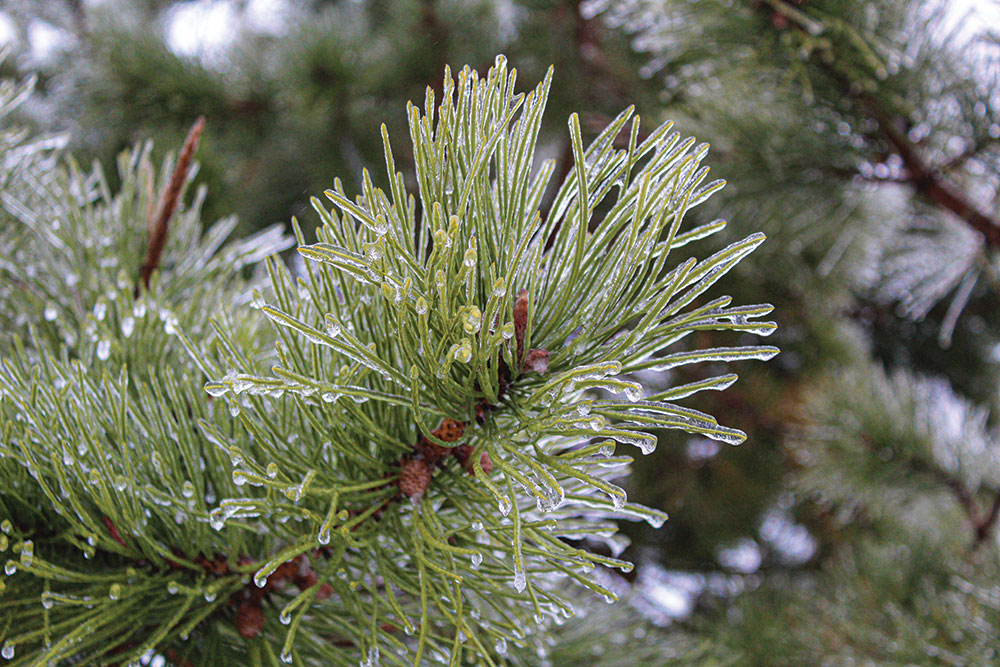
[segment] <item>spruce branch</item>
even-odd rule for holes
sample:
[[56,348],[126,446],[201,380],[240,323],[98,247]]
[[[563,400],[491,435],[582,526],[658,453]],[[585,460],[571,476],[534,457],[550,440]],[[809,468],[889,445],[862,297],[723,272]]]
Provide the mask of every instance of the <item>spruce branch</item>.
[[148,237],[145,257],[140,268],[140,280],[142,287],[148,291],[151,275],[159,266],[161,258],[168,236],[170,221],[176,210],[187,181],[188,175],[199,140],[205,124],[205,116],[200,116],[191,127],[187,135],[168,184],[162,196],[155,217],[149,219],[147,230]]

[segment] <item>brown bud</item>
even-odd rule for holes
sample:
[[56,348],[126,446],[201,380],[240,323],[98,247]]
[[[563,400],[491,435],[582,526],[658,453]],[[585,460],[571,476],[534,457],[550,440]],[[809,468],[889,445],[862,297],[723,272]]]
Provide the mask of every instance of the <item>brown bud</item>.
[[255,638],[259,635],[263,628],[265,623],[265,617],[262,609],[260,606],[248,603],[242,603],[237,612],[236,622],[238,630],[241,636],[247,639]]
[[547,349],[536,348],[530,350],[525,357],[523,364],[523,371],[530,371],[542,374],[547,373],[549,362],[549,353]]
[[308,570],[295,577],[293,581],[295,585],[300,591],[304,591],[310,588],[317,583],[317,576],[314,571]]
[[513,319],[515,331],[516,347],[516,359],[520,360],[523,354],[524,348],[528,315],[529,295],[527,289],[523,289],[518,292],[513,309]]
[[451,449],[454,456],[458,459],[459,463],[463,469],[468,470],[468,463],[474,449],[471,445],[464,444]]
[[328,599],[332,596],[334,591],[332,587],[327,581],[321,584],[319,589],[316,595],[316,599],[323,600]]
[[480,463],[484,473],[488,475],[492,474],[493,468],[493,463],[487,451],[483,451],[480,458]]
[[431,469],[427,462],[421,458],[415,458],[405,462],[402,467],[398,481],[398,485],[401,491],[408,497],[413,498],[418,497],[423,494],[428,487],[431,477]]

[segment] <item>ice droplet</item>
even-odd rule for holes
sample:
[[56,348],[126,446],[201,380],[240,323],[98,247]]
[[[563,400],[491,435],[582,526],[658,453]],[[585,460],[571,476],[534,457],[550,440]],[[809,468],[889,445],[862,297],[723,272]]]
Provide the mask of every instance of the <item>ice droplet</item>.
[[132,312],[133,316],[138,319],[141,319],[145,317],[147,310],[146,304],[143,302],[138,302],[133,305]]
[[428,310],[428,305],[426,300],[422,296],[417,299],[415,306],[415,309],[418,315],[423,315],[427,314]]
[[33,541],[27,540],[22,545],[20,557],[21,565],[26,568],[30,568],[33,562]]
[[50,594],[46,591],[41,594],[41,604],[44,609],[51,609],[54,605],[54,601]]
[[209,382],[204,387],[205,391],[212,397],[218,397],[228,392],[229,388],[225,384],[214,382]]
[[192,498],[195,494],[195,488],[192,482],[186,479],[182,486],[182,495],[186,498]]
[[241,486],[246,484],[247,480],[246,475],[242,471],[234,470],[232,474],[233,483],[237,486]]
[[510,512],[512,508],[512,503],[510,499],[506,496],[501,496],[498,500],[498,509],[503,516],[507,516]]
[[496,650],[499,655],[504,656],[507,654],[507,643],[504,637],[500,637],[496,642],[495,646]]
[[291,622],[291,614],[287,609],[283,609],[279,615],[279,620],[281,624],[285,625],[289,625]]
[[12,560],[8,560],[5,565],[4,571],[7,576],[11,576],[15,574],[17,570],[17,563]]
[[115,583],[110,586],[109,591],[109,598],[113,600],[118,600],[121,598],[122,588],[121,584]]
[[276,478],[278,474],[279,470],[277,464],[272,462],[267,465],[266,472],[267,476],[272,479]]
[[478,520],[476,520],[471,524],[471,528],[476,531],[481,531],[485,528],[482,522]]
[[479,552],[474,552],[476,553],[471,554],[471,564],[473,569],[478,569],[483,561],[483,554]]
[[96,350],[96,354],[97,358],[103,361],[108,359],[110,355],[110,340],[102,340],[98,342]]
[[106,304],[103,301],[96,303],[93,309],[93,314],[95,318],[99,321],[103,321],[105,317],[107,308]]
[[240,408],[239,403],[234,400],[229,402],[229,411],[232,417],[237,417],[240,413]]
[[129,338],[132,334],[134,330],[135,325],[135,321],[132,316],[127,316],[122,319],[121,324],[121,328],[122,334],[125,338]]
[[293,659],[292,656],[291,651],[286,649],[287,650],[283,650],[280,656],[281,661],[287,664],[291,663]]
[[331,337],[336,337],[342,332],[342,324],[331,314],[327,314],[325,317],[325,327],[327,335]]
[[46,305],[43,315],[46,321],[52,321],[56,319],[58,315],[57,309],[54,303],[48,302]]
[[263,588],[267,583],[268,575],[263,572],[259,571],[253,576],[253,581],[256,587]]
[[9,643],[5,643],[2,649],[0,649],[0,654],[4,659],[9,660],[13,659],[15,653],[15,649],[14,645]]
[[516,568],[514,576],[513,584],[515,588],[518,592],[522,592],[526,587],[526,575],[523,569],[519,568]]

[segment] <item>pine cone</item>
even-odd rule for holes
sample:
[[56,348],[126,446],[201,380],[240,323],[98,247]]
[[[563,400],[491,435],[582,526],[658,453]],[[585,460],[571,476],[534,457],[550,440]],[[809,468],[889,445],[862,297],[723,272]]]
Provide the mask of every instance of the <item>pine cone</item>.
[[236,622],[238,630],[241,636],[247,639],[257,637],[263,629],[265,622],[265,617],[262,608],[256,604],[246,603],[241,604],[237,612]]
[[431,469],[427,462],[421,458],[414,458],[404,463],[398,481],[398,485],[403,494],[410,498],[420,497],[428,487],[431,477]]

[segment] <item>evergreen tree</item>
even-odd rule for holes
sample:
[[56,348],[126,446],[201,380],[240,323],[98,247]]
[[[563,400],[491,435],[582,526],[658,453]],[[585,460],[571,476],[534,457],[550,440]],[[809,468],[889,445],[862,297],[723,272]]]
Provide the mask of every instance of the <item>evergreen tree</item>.
[[[530,85],[543,80],[547,63],[557,64],[546,117],[537,134],[539,158],[555,158],[554,183],[572,174],[575,147],[561,120],[577,109],[583,144],[598,136],[628,102],[646,119],[667,120],[709,142],[727,187],[688,213],[693,228],[731,218],[713,250],[763,229],[771,239],[719,285],[739,303],[773,302],[782,324],[774,336],[784,353],[768,364],[743,364],[743,381],[722,392],[700,392],[684,402],[750,433],[750,446],[732,448],[675,430],[653,429],[660,445],[622,483],[631,498],[671,512],[663,528],[619,522],[621,534],[584,537],[577,546],[638,563],[635,571],[598,580],[624,600],[611,608],[561,588],[579,615],[519,646],[508,640],[508,659],[535,665],[542,642],[552,664],[885,663],[985,664],[995,661],[998,487],[995,470],[998,346],[996,230],[1000,219],[1000,56],[995,25],[958,13],[961,3],[932,0],[681,0],[300,2],[284,3],[278,31],[254,21],[252,2],[230,1],[236,40],[201,57],[180,54],[167,36],[180,9],[211,5],[207,2],[10,0],[3,7],[27,42],[32,21],[61,29],[65,47],[41,62],[22,55],[5,71],[39,73],[39,92],[22,104],[20,119],[47,131],[68,129],[73,154],[109,162],[117,151],[148,134],[162,147],[177,145],[194,116],[206,114],[211,130],[199,151],[209,219],[236,209],[246,230],[307,212],[305,194],[328,188],[333,174],[348,176],[339,195],[367,190],[361,167],[385,161],[377,123],[384,120],[393,139],[408,132],[409,116],[393,112],[429,84],[440,94],[444,64],[489,63],[497,51],[513,55]],[[209,335],[240,337],[258,353],[245,363],[199,354],[216,366],[198,370],[217,392],[241,372],[263,392],[272,364],[315,380],[316,374],[266,356],[284,330],[259,324],[275,308],[324,332],[326,322],[305,306],[294,280],[282,304],[265,284],[246,285],[239,294],[258,289],[265,308],[228,310],[249,320]],[[726,367],[711,362],[629,377],[659,392],[723,375]],[[396,138],[393,156],[408,191],[418,193],[416,153]],[[666,352],[733,345],[723,334],[699,330]],[[19,335],[44,312],[45,297],[31,314],[7,309]],[[20,189],[24,210],[46,211],[53,199]],[[60,143],[44,134],[39,147],[17,158],[43,161]],[[373,169],[371,185],[391,194],[391,178]],[[546,221],[556,193],[550,189],[537,206]],[[133,235],[133,265],[142,263],[144,245]],[[305,277],[312,261],[296,260],[291,275]],[[627,130],[613,139],[615,150],[631,149]],[[996,9],[994,0],[981,0],[977,10]],[[349,249],[345,240],[317,239]],[[640,126],[636,146],[650,137]],[[594,207],[598,219],[612,207]]]
[[[232,219],[202,231],[197,204],[179,206],[203,124],[196,122],[176,160],[154,176],[147,145],[122,156],[116,195],[99,169],[88,173],[60,164],[13,129],[7,133],[4,228],[17,252],[4,262],[5,308],[16,325],[2,358],[2,522],[5,568],[1,655],[12,664],[71,662],[119,664],[160,656],[174,664],[350,663],[447,664],[538,661],[548,651],[547,628],[580,605],[573,583],[612,602],[616,596],[607,569],[630,570],[614,518],[643,519],[659,527],[667,515],[629,501],[614,480],[626,475],[631,459],[616,450],[621,443],[648,453],[657,444],[649,429],[677,429],[734,445],[746,436],[674,401],[733,384],[734,374],[668,387],[643,386],[639,374],[700,363],[771,358],[775,347],[749,345],[664,352],[664,348],[706,329],[770,335],[769,305],[733,306],[729,297],[705,298],[705,292],[764,240],[758,233],[698,260],[676,255],[725,225],[685,225],[685,215],[721,187],[701,164],[708,148],[662,124],[640,141],[640,120],[627,108],[585,149],[577,115],[568,120],[575,167],[559,185],[545,217],[538,211],[555,167],[551,160],[531,169],[552,72],[528,94],[515,92],[516,74],[501,56],[484,77],[465,67],[455,81],[446,68],[441,100],[428,88],[424,110],[408,107],[417,189],[410,195],[383,128],[387,192],[374,186],[366,170],[361,193],[351,198],[339,180],[326,193],[334,208],[312,201],[321,224],[310,244],[297,221],[291,222],[304,266],[297,274],[272,254],[288,244],[276,228],[225,245]],[[33,196],[54,207],[41,218],[25,204]],[[241,270],[267,255],[266,270],[246,279]],[[629,148],[613,147],[623,133]]]

